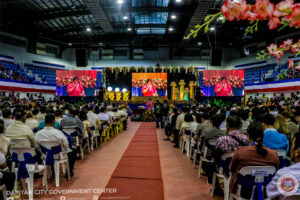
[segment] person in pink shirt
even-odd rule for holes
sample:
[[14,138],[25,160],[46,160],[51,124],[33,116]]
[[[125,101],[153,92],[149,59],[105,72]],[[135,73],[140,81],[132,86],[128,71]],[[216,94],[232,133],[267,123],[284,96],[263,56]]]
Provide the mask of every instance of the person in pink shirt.
[[147,84],[142,87],[142,90],[143,96],[158,96],[156,88],[152,83],[151,79],[147,79]]
[[217,83],[215,87],[215,91],[218,97],[219,96],[233,96],[232,88],[231,87],[227,82],[226,77],[222,77],[221,79],[221,83]]
[[78,78],[79,77],[74,77],[73,82],[74,83],[70,83],[67,88],[67,92],[69,93],[69,96],[85,96],[85,94],[83,86],[79,83]]

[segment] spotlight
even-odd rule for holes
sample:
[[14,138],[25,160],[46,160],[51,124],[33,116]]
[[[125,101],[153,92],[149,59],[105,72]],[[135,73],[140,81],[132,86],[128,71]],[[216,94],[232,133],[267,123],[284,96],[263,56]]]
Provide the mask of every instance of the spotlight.
[[171,31],[175,30],[171,27],[167,30]]
[[86,27],[86,31],[89,32],[91,31],[91,28],[88,27],[87,29]]
[[176,3],[180,3],[182,1],[180,0],[176,0]]
[[108,87],[107,89],[110,93],[112,91],[112,87]]
[[171,15],[171,19],[176,19],[176,15]]
[[122,0],[117,0],[118,5],[119,4],[123,4],[125,2]]
[[132,31],[132,29],[130,28],[128,28],[127,31]]
[[210,31],[215,31],[215,27],[210,27]]
[[101,42],[99,42],[99,45],[103,45],[103,43]]
[[201,46],[202,44],[202,42],[198,42],[198,45]]
[[123,16],[123,19],[126,20],[128,19],[128,16]]
[[127,89],[125,88],[121,90],[123,91],[121,92],[126,93],[127,91]]
[[70,46],[72,46],[72,43],[67,44]]
[[120,92],[120,89],[119,88],[115,88],[115,92]]
[[224,20],[224,18],[225,17],[221,16],[217,19],[220,21]]

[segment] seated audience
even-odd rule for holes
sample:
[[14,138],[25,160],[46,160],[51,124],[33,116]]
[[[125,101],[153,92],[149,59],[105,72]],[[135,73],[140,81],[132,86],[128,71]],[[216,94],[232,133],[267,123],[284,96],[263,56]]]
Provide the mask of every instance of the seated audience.
[[28,112],[27,112],[26,116],[26,120],[25,124],[29,126],[33,130],[37,129],[39,126],[39,121],[36,120],[36,118],[35,120],[33,115],[30,111]]
[[90,123],[90,125],[95,127],[95,129],[99,130],[100,128],[100,120],[98,116],[93,112],[94,108],[95,107],[90,105],[88,108],[88,111],[87,116]]
[[45,120],[46,110],[47,110],[46,106],[41,106],[40,109],[40,111],[37,115],[36,119],[40,122],[44,120]]
[[[46,120],[42,120],[41,122],[40,120],[39,126],[39,130],[41,130],[46,126],[45,121]],[[51,114],[55,115],[55,112],[53,108],[47,108],[46,110],[46,114]],[[59,130],[60,129],[60,125],[58,121],[55,121],[55,126],[54,127]]]
[[84,138],[85,131],[83,122],[79,119],[76,117],[78,113],[76,108],[74,106],[70,106],[69,109],[69,115],[61,120],[60,128],[61,130],[66,129],[77,129],[79,132],[79,136],[81,139]]
[[203,113],[201,116],[202,120],[201,118],[202,123],[199,125],[198,136],[202,134],[205,129],[208,128],[212,127],[209,116],[207,113]]
[[282,115],[284,118],[286,122],[287,128],[287,130],[290,134],[292,136],[296,134],[298,130],[297,124],[292,121],[291,120],[290,114],[287,112],[283,112]]
[[[55,119],[55,115],[52,113],[48,113],[45,117],[45,127],[41,130],[38,131],[35,136],[35,141],[38,145],[39,144],[42,142],[57,142],[61,145],[65,152],[66,151],[69,149],[69,144],[67,139],[65,135],[59,130],[55,128],[54,129]],[[70,175],[73,176],[73,168],[75,163],[76,157],[76,150],[75,153],[73,151],[68,153],[69,163],[70,171]]]
[[[11,192],[13,190],[15,179],[15,173],[10,172],[6,171],[2,171],[7,167],[7,164],[5,156],[1,151],[0,153],[0,185],[2,185],[4,184],[6,188],[6,192],[7,191]],[[0,196],[0,200],[3,196],[3,195],[0,191],[1,198]],[[9,196],[8,194],[7,196]]]
[[7,155],[10,145],[10,139],[6,137],[2,134],[4,134],[4,123],[2,119],[0,119],[0,152],[5,156]]
[[165,128],[165,130],[167,138],[163,139],[166,141],[171,139],[170,138],[171,135],[174,131],[176,125],[176,121],[178,116],[179,115],[178,110],[175,106],[172,110],[172,111],[168,119],[168,122]]
[[[249,138],[250,146],[239,146],[234,153],[233,157],[231,161],[229,169],[232,173],[232,175],[229,188],[231,193],[236,193],[237,188],[238,176],[237,176],[241,168],[248,166],[275,166],[277,170],[279,167],[279,158],[277,152],[263,146],[262,142],[264,135],[264,131],[260,122],[254,122],[248,126],[247,133]],[[252,194],[252,187],[249,191],[245,190],[245,193],[240,194],[245,198],[249,198],[249,193]]]
[[63,117],[63,113],[62,109],[59,109],[59,108],[55,110],[55,121],[59,124],[60,124]]
[[100,114],[98,115],[101,122],[105,122],[109,125],[111,122],[109,116],[108,117],[106,107],[101,107],[100,112]]
[[292,141],[291,150],[291,158],[293,162],[300,162],[300,129],[299,132],[296,134],[295,135]]
[[[191,123],[190,130],[195,134],[195,138],[197,138],[201,122],[202,122],[202,118],[201,114],[195,113],[195,118],[196,120]],[[193,116],[194,118],[194,115]]]
[[4,130],[7,130],[5,129],[15,121],[11,119],[11,114],[12,116],[10,108],[6,108],[2,111],[2,115],[4,123]]
[[289,148],[289,144],[286,135],[283,134],[278,132],[275,128],[275,118],[274,116],[270,114],[265,114],[261,120],[264,130],[264,134],[263,143],[265,147],[276,150],[286,150],[288,153]]
[[[18,147],[35,147],[34,134],[32,130],[29,126],[25,124],[26,120],[26,114],[23,108],[18,108],[14,110],[14,114],[15,120],[10,126],[8,126],[5,132],[5,136],[13,140],[14,139],[26,139],[28,140],[28,144],[27,142],[18,144]],[[14,145],[16,144],[11,144],[12,147],[16,146]],[[30,146],[27,145],[30,144]]]
[[180,130],[180,134],[183,135],[186,133],[184,131],[188,129],[190,129],[190,127],[193,121],[193,117],[192,114],[188,113],[187,114],[186,113],[184,117],[184,121],[181,125]]
[[219,164],[220,163],[221,157],[224,153],[227,153],[234,152],[238,146],[245,146],[249,144],[249,141],[246,135],[242,134],[240,131],[241,125],[241,121],[239,116],[235,114],[231,114],[226,120],[227,131],[227,135],[225,136],[220,137],[217,141],[215,147],[214,157],[217,164]]
[[204,129],[203,133],[200,136],[200,141],[203,142],[205,140],[216,140],[222,136],[224,135],[224,133],[220,128],[221,122],[222,124],[222,120],[221,116],[216,114],[216,115],[213,116],[211,121],[212,125],[212,127],[207,127],[209,128]]

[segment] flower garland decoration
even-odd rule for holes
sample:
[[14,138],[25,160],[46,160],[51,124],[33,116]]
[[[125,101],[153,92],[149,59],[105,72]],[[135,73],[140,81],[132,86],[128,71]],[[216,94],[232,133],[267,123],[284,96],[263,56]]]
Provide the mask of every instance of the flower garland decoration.
[[[241,88],[244,84],[244,78],[240,78],[239,76],[228,76],[227,78],[228,82],[230,85],[231,86],[235,88]],[[203,86],[209,87],[214,86],[218,83],[221,83],[221,76],[217,75],[219,76],[214,76],[210,77],[210,79],[205,78],[207,77],[203,77]]]
[[[88,76],[83,76],[78,79],[80,80],[78,80],[81,85],[83,85],[83,87],[88,88],[92,88],[96,87],[96,79],[94,79]],[[56,77],[56,85],[60,87],[63,87],[68,85],[72,83],[73,82],[72,79],[73,81],[73,76],[66,76],[60,79],[59,77]]]
[[226,0],[222,7],[220,12],[206,16],[203,24],[195,26],[195,29],[190,30],[190,33],[184,38],[187,39],[191,37],[196,38],[199,31],[203,29],[206,34],[209,30],[209,24],[219,16],[223,24],[226,20],[231,21],[238,20],[236,21],[245,20],[249,21],[251,25],[247,27],[245,31],[245,35],[258,31],[258,25],[259,21],[263,21],[268,20],[268,26],[270,30],[277,29],[281,24],[282,26],[277,30],[279,31],[288,26],[291,27],[300,28],[300,3],[294,3],[294,0],[286,0],[282,1],[275,5],[268,0],[256,0],[254,5],[247,4],[246,0]]
[[[162,79],[155,79],[152,81],[154,86],[158,89],[166,89],[167,87],[167,81],[166,81]],[[132,80],[132,86],[135,88],[142,87],[147,84],[146,81],[148,80],[144,79],[139,79],[141,80]]]
[[284,41],[283,42],[282,44],[278,46],[278,45],[273,43],[268,46],[267,49],[267,53],[265,50],[261,50],[263,51],[257,53],[257,59],[262,60],[266,58],[266,57],[269,58],[272,56],[276,58],[277,60],[281,60],[281,58],[284,54],[285,51],[288,51],[296,56],[300,55],[300,40],[299,38],[298,42],[295,43],[294,44],[292,39],[288,39]]

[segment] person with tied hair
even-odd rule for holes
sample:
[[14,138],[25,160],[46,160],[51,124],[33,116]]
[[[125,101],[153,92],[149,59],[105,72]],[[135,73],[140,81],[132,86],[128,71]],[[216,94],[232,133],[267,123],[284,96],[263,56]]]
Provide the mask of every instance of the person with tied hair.
[[[262,126],[260,122],[257,121],[250,124],[247,129],[248,139],[249,137],[250,145],[248,146],[239,146],[234,153],[233,157],[231,161],[229,169],[232,173],[232,175],[229,188],[231,193],[235,193],[237,189],[238,174],[241,168],[248,166],[275,166],[277,170],[279,167],[279,158],[277,152],[268,148],[264,147],[262,142],[264,135],[264,131]],[[241,194],[243,198],[249,198],[252,192],[252,188],[245,188],[244,192]]]

